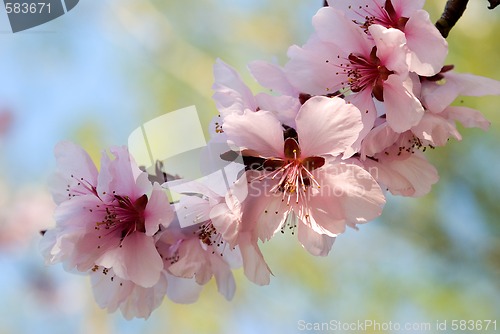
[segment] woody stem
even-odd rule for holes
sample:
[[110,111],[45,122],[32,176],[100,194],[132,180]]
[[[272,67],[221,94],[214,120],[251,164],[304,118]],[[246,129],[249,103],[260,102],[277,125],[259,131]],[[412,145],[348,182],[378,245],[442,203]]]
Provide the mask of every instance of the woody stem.
[[440,32],[443,37],[448,37],[450,31],[460,18],[465,10],[469,0],[448,0],[445,6],[444,11],[441,16],[439,20],[435,24],[437,28]]

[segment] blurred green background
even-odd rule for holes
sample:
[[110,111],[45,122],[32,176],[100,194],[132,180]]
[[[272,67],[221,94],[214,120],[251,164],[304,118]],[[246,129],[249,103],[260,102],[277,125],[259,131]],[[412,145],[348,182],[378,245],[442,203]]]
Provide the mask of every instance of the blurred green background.
[[[83,0],[71,12],[42,26],[12,35],[4,9],[0,9],[0,106],[12,117],[0,141],[0,313],[0,333],[300,333],[300,320],[308,323],[337,321],[346,322],[372,320],[384,323],[431,324],[433,333],[437,322],[448,321],[448,334],[452,320],[496,320],[500,332],[500,97],[462,98],[457,102],[480,110],[492,123],[489,132],[459,128],[464,138],[461,142],[452,141],[445,147],[429,152],[428,157],[438,168],[441,178],[430,194],[420,199],[388,197],[388,203],[380,219],[339,236],[329,257],[316,258],[309,255],[291,235],[279,235],[261,248],[275,276],[268,287],[258,287],[247,281],[241,270],[236,271],[238,291],[231,303],[219,295],[213,282],[207,286],[196,305],[177,305],[167,300],[146,320],[125,321],[120,314],[108,314],[93,303],[88,277],[65,273],[61,266],[45,267],[37,249],[37,230],[50,223],[50,205],[43,193],[47,177],[55,166],[52,149],[59,140],[70,139],[87,149],[97,161],[101,150],[113,145],[125,145],[130,133],[142,123],[170,111],[195,105],[205,126],[216,113],[211,88],[213,82],[212,65],[218,57],[235,67],[254,89],[258,89],[246,70],[246,63],[259,59],[285,63],[288,45],[304,43],[312,30],[311,19],[323,1],[301,0],[276,1],[262,0],[188,0],[184,1],[138,0]],[[450,49],[447,63],[455,64],[457,70],[500,79],[499,9],[490,11],[486,1],[473,1],[448,38]],[[439,18],[445,0],[427,2],[426,8],[435,22]],[[13,208],[34,214],[21,220],[11,213]]]

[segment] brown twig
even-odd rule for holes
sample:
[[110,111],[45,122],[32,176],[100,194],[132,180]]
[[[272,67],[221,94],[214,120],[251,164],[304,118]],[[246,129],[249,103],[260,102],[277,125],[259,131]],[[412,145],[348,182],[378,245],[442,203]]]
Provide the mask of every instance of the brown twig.
[[[324,0],[323,5],[324,7],[328,6],[328,4],[327,0]],[[492,0],[492,1],[493,1],[494,0]]]
[[488,1],[490,4],[491,5],[487,8],[492,9],[493,9],[499,5],[500,5],[500,0],[488,0]]
[[437,28],[440,32],[442,36],[446,38],[449,34],[450,31],[460,18],[465,10],[469,0],[448,0],[445,6],[444,11],[439,20],[435,24]]

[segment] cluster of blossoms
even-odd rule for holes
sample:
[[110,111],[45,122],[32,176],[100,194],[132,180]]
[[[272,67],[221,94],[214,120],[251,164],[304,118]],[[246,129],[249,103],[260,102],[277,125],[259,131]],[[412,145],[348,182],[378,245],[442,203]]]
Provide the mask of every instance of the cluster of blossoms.
[[[284,67],[261,61],[251,63],[248,68],[260,85],[273,92],[253,94],[234,69],[218,59],[214,67],[214,98],[219,114],[211,124],[211,143],[223,143],[231,148],[214,158],[230,161],[240,158],[243,163],[228,176],[226,188],[219,190],[220,180],[163,180],[159,183],[136,165],[126,148],[112,148],[113,160],[104,152],[99,173],[87,154],[76,145],[65,142],[55,147],[58,169],[52,182],[52,193],[57,206],[55,216],[57,226],[44,235],[43,250],[48,263],[62,262],[70,270],[89,273],[98,304],[113,311],[119,308],[126,317],[147,317],[166,295],[175,302],[195,302],[202,286],[214,276],[220,293],[230,300],[236,290],[232,269],[242,266],[248,279],[259,285],[269,284],[271,272],[259,248],[259,243],[268,241],[278,232],[290,231],[307,251],[316,256],[327,256],[336,237],[348,227],[354,228],[379,216],[385,203],[385,193],[415,197],[425,195],[438,180],[437,170],[426,160],[423,151],[445,145],[449,138],[461,139],[456,127],[456,120],[466,127],[488,128],[489,122],[476,110],[450,104],[460,95],[500,94],[500,82],[468,74],[454,73],[453,66],[445,65],[447,43],[422,9],[424,1],[382,0],[332,0],[329,6],[320,9],[313,19],[315,31],[303,47],[291,46],[288,53],[290,59]],[[167,189],[182,195],[176,201],[169,200]]]

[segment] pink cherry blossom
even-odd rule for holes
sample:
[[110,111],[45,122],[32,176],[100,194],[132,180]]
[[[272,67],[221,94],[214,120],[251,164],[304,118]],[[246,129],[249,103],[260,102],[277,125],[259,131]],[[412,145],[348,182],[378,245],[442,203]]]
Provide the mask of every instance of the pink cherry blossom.
[[[285,68],[292,84],[299,88],[302,92],[315,95],[338,95],[342,93],[353,94],[345,97],[362,111],[364,128],[360,136],[361,139],[373,126],[377,113],[385,113],[390,126],[397,132],[404,132],[418,123],[423,115],[424,110],[420,102],[414,94],[414,78],[410,75],[407,61],[406,38],[400,30],[375,24],[369,26],[370,38],[341,12],[328,6],[318,11],[313,20],[316,32],[302,48],[293,45],[289,50],[288,54],[291,59]],[[383,110],[377,110],[374,100],[383,103]]]
[[299,224],[298,230],[299,238],[305,248],[316,255],[325,255],[331,246],[332,241],[326,241],[321,235],[332,238],[343,232],[346,226],[365,222],[378,216],[385,201],[380,189],[374,179],[360,167],[339,162],[333,158],[340,155],[355,142],[362,127],[359,109],[339,98],[318,97],[310,99],[302,106],[295,120],[297,126],[296,135],[284,138],[282,124],[270,113],[263,111],[227,116],[225,127],[228,138],[242,149],[266,159],[263,165],[264,171],[248,171],[247,176],[249,183],[248,195],[242,202],[242,233],[247,231],[264,241],[268,240],[278,231],[284,228],[288,217],[296,216]]
[[[197,284],[201,286],[205,285],[213,276],[215,278],[219,292],[228,300],[232,299],[234,295],[236,287],[234,278],[231,270],[241,266],[241,257],[238,249],[227,246],[221,236],[217,231],[209,219],[188,227],[181,228],[176,221],[167,229],[161,232],[157,243],[157,247],[163,258],[170,262],[165,264],[165,269],[170,274],[176,277],[188,279],[194,279]],[[185,201],[182,205],[189,205],[189,201]]]
[[167,227],[173,217],[173,211],[163,190],[158,184],[152,185],[148,179],[147,174],[139,170],[126,148],[114,148],[110,150],[115,157],[112,161],[104,152],[101,161],[101,171],[97,174],[97,169],[86,152],[72,143],[65,142],[58,145],[55,150],[59,168],[53,183],[53,193],[58,205],[55,213],[56,227],[46,233],[42,245],[48,263],[63,262],[68,269],[75,268],[79,271],[87,272],[96,266],[112,269],[117,276],[146,288],[154,286],[158,281],[164,265],[155,247],[154,234],[159,230],[160,226]]
[[[178,216],[184,226],[200,226],[197,234],[201,237],[202,243],[194,243],[193,249],[197,249],[200,254],[199,246],[205,244],[204,248],[216,246],[215,253],[224,255],[224,259],[229,260],[228,255],[231,255],[231,267],[238,267],[242,261],[244,272],[248,279],[257,284],[262,285],[269,284],[271,272],[263,257],[257,244],[257,240],[245,231],[240,231],[241,225],[241,205],[233,189],[227,191],[224,196],[213,191],[203,183],[195,182],[170,182],[165,185],[177,192],[200,195],[204,197],[194,196],[185,196],[180,199],[177,211]],[[243,176],[237,182],[246,184],[246,180]],[[204,251],[199,256],[211,255]],[[221,269],[225,268],[219,264],[215,263]],[[240,194],[246,194],[246,191],[240,192]]]
[[447,43],[438,30],[431,21],[427,12],[422,10],[425,0],[375,0],[371,1],[353,0],[330,0],[329,5],[344,12],[348,18],[357,24],[368,33],[371,25],[376,24],[381,25],[387,28],[393,28],[398,29],[404,32],[409,53],[408,66],[409,64],[409,70],[423,76],[431,76],[439,72],[447,55],[448,47]]

